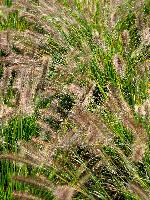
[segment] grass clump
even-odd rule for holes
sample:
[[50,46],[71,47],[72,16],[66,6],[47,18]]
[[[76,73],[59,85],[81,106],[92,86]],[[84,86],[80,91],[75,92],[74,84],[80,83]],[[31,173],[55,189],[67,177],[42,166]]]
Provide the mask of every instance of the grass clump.
[[0,191],[0,199],[25,199],[92,200],[132,200],[150,200],[150,161],[149,156],[150,152],[149,121],[150,117],[149,74],[149,1],[110,1],[60,0],[53,2],[44,0],[40,1],[33,0],[17,2],[6,0],[1,3],[0,14],[0,33],[2,37],[0,56],[2,61],[0,67],[0,117],[1,121],[0,134],[0,176],[1,180]]

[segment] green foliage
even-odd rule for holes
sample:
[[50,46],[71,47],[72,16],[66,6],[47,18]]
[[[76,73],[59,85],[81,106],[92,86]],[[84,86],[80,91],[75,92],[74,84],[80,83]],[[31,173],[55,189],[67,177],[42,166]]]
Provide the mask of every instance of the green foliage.
[[[14,42],[10,42],[11,52],[15,56],[27,59],[28,48],[33,48],[34,54],[33,58],[28,59],[34,62],[36,59],[35,67],[44,55],[52,60],[51,66],[47,67],[46,77],[43,77],[45,84],[42,94],[33,94],[34,98],[36,116],[13,116],[6,124],[2,124],[0,131],[0,149],[1,153],[6,152],[10,153],[14,152],[19,154],[20,147],[17,142],[22,140],[28,145],[32,147],[31,139],[38,136],[38,140],[43,144],[43,136],[48,135],[44,148],[41,144],[41,151],[37,152],[31,152],[31,159],[39,164],[39,170],[30,165],[19,165],[7,160],[0,160],[0,176],[1,180],[0,191],[0,195],[1,199],[13,199],[12,194],[14,190],[17,191],[28,192],[43,199],[56,199],[52,194],[54,187],[48,190],[43,187],[39,188],[36,184],[31,184],[27,178],[36,179],[41,173],[55,187],[58,185],[68,185],[77,189],[73,199],[87,200],[104,199],[142,200],[144,195],[148,196],[148,191],[150,187],[150,148],[149,140],[145,153],[140,161],[133,161],[132,158],[134,144],[137,138],[136,134],[121,121],[121,118],[116,117],[116,113],[111,113],[105,106],[109,92],[109,85],[111,85],[116,89],[120,90],[122,97],[134,112],[135,104],[141,104],[148,99],[149,69],[144,66],[149,57],[149,45],[143,43],[142,32],[147,25],[149,14],[149,0],[145,0],[144,4],[134,1],[125,1],[114,9],[118,18],[112,28],[110,25],[110,20],[112,12],[111,4],[107,2],[94,0],[92,1],[82,1],[76,0],[72,1],[62,0],[57,1],[55,7],[48,1],[29,0],[28,5],[25,4],[17,10],[15,2],[8,0],[4,0],[4,6],[14,8],[5,13],[0,12],[0,31],[9,30],[23,35],[24,41],[28,40],[28,36],[24,38],[24,31],[29,30],[27,34],[30,33],[30,39],[35,37],[35,45],[34,41],[27,45],[27,49],[21,50]],[[17,75],[16,71],[12,70],[5,89],[2,100],[6,107],[11,107],[15,113],[17,109],[17,103],[13,100],[17,98],[17,92],[13,87]],[[84,93],[90,96],[90,105],[87,106],[92,112],[90,118],[87,113],[87,123],[86,120],[86,108],[82,108],[82,98],[80,103],[75,103],[77,100],[63,89],[71,83],[80,85],[82,91],[85,89]],[[108,144],[101,144],[98,139],[93,145],[91,141],[96,135],[95,130],[103,133],[104,131],[97,126],[98,121],[94,120],[94,114],[99,114],[102,122],[112,136],[108,137]],[[150,135],[149,119],[135,113],[135,122],[146,131],[145,138]],[[115,55],[121,56],[124,63],[125,71],[119,74],[117,68],[113,63],[113,59]],[[77,114],[78,119],[72,120],[69,114],[72,108],[77,106],[80,106],[81,112]],[[45,153],[43,149],[51,146],[56,148],[52,158],[48,155],[52,152]],[[139,192],[128,189],[132,181],[139,184]],[[52,167],[40,166],[41,160],[49,158],[45,161],[49,166],[49,159],[52,159]],[[64,143],[76,144],[67,148],[58,147],[60,141]],[[7,51],[0,49],[0,57],[4,60],[8,55]],[[0,64],[0,79],[2,80],[4,68],[8,63]],[[91,82],[97,84],[90,95],[88,93]],[[59,141],[52,141],[51,136],[52,131],[59,137]],[[124,30],[129,34],[125,43],[121,36]],[[59,114],[61,120],[54,117],[48,114],[50,108],[54,114]],[[45,126],[41,128],[42,134],[36,123],[39,119]],[[11,178],[16,175],[24,176],[24,180],[21,181]],[[40,109],[44,112],[46,110],[47,117],[39,117]],[[47,94],[46,90],[52,88],[55,94]],[[73,135],[70,139],[63,137],[68,134],[68,130]],[[59,102],[53,109],[52,101],[55,100]],[[93,121],[94,132],[90,130],[90,124]],[[48,124],[51,128],[51,131],[46,129]],[[84,141],[86,135],[91,138]],[[142,18],[138,25],[138,17]],[[80,127],[80,124],[84,126],[83,131]],[[24,17],[24,11],[29,14]],[[109,140],[114,144],[109,146]],[[34,14],[40,12],[38,17]],[[59,64],[63,69],[59,70]],[[134,127],[131,121],[130,127]],[[141,145],[144,145],[141,137]],[[9,66],[13,65],[10,60]],[[26,41],[22,44],[26,46]],[[62,80],[64,76],[66,80]],[[40,153],[42,152],[42,159]]]
[[52,79],[56,77],[58,73],[57,73],[55,68],[55,64],[53,62],[53,65],[49,68],[48,73],[47,75],[49,79]]
[[12,87],[17,74],[15,70],[12,70],[11,75],[9,78],[7,89],[6,93],[4,95],[4,104],[7,104],[9,106],[16,106],[14,105],[13,104],[12,102],[11,104],[11,100],[14,98],[18,98],[19,96],[19,95],[16,90]]
[[60,122],[54,119],[53,117],[49,116],[48,118],[47,116],[44,120],[49,126],[50,124],[50,127],[54,129],[56,131],[60,129]]
[[73,98],[69,95],[63,95],[59,96],[60,101],[59,102],[61,108],[65,110],[69,110],[67,111],[71,110],[72,106],[73,107],[74,102]]
[[145,0],[145,2],[143,10],[145,15],[149,15],[150,13],[150,1],[149,0]]
[[7,56],[7,52],[5,50],[1,49],[0,50],[0,57],[4,57]]
[[22,139],[23,140],[27,141],[31,139],[33,135],[34,136],[38,136],[39,132],[38,133],[38,128],[36,124],[35,118],[34,116],[32,117],[15,117],[8,122],[8,125],[3,126],[1,130],[1,136],[4,137],[5,143],[5,144],[3,147],[4,151],[6,148],[6,150],[11,151],[15,151],[17,148],[17,141]]
[[8,28],[12,29],[16,29],[21,31],[25,31],[23,30],[27,29],[28,25],[28,23],[24,17],[19,17],[19,13],[18,10],[16,10],[11,12],[10,12],[7,17],[8,18],[1,17],[0,20],[0,28],[1,32],[3,30],[9,29]]
[[47,31],[43,28],[41,24],[39,23],[28,22],[28,26],[29,30],[30,30],[34,32],[36,32],[40,34],[47,34]]
[[[17,116],[10,120],[9,120],[8,124],[2,126],[0,130],[1,138],[3,138],[4,142],[5,143],[0,145],[0,149],[1,153],[4,152],[17,152],[18,150],[18,146],[17,141],[22,140],[28,141],[29,140],[34,136],[36,136],[40,133],[38,133],[38,128],[36,124],[35,117],[23,117]],[[1,160],[0,163],[0,178],[1,182],[0,189],[0,194],[3,199],[12,199],[12,194],[13,188],[19,189],[24,189],[23,185],[19,183],[15,183],[15,185],[12,181],[12,175],[14,175],[14,173],[29,173],[26,167],[24,165],[23,168],[18,167],[18,166],[10,161],[6,160]],[[30,187],[30,191],[32,191],[31,189]]]
[[13,44],[12,50],[14,53],[19,54],[23,54],[23,51],[14,45]]
[[[104,95],[100,90],[98,86],[97,85],[93,91],[93,94],[94,102],[98,105],[102,104],[106,98],[105,97]],[[102,88],[105,93],[107,94],[108,90],[106,86],[102,86],[104,87]]]
[[[134,24],[135,26],[135,21],[136,19],[135,14],[130,10],[129,9],[127,16],[124,18],[126,19],[124,19],[117,24],[116,28],[119,29],[119,31],[126,30],[130,30],[130,29]],[[118,28],[117,27],[118,25]]]
[[4,0],[4,4],[9,7],[13,6],[12,5],[12,0]]
[[57,53],[65,54],[67,51],[67,49],[66,48],[62,46],[51,37],[49,37],[48,40],[48,45],[50,49],[51,47],[52,53],[52,54]]
[[51,103],[51,102],[53,98],[51,95],[50,97],[42,98],[37,99],[36,103],[36,107],[40,109],[46,108],[50,107]]
[[138,30],[138,28],[136,27],[132,27],[134,28],[131,28],[129,32],[130,36],[130,40],[131,40],[130,44],[133,49],[133,47],[136,48],[140,45],[141,40],[140,37]]

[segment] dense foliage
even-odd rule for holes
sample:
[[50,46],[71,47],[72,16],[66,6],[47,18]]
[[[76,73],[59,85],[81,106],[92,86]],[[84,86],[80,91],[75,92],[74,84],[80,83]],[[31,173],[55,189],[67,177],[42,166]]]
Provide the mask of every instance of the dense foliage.
[[24,1],[2,0],[0,4],[0,199],[8,200],[15,199],[72,200],[150,200],[150,70],[150,19],[150,0],[110,0],[106,1],[100,0],[28,0]]

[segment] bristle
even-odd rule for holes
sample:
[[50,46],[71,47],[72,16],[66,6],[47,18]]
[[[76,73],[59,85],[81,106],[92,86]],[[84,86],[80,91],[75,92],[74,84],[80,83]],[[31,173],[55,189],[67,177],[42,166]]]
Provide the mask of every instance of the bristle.
[[74,188],[67,186],[57,186],[54,192],[54,196],[59,200],[71,200],[73,196],[75,191]]
[[110,199],[114,200],[118,199],[149,199],[149,153],[150,87],[149,81],[150,69],[148,53],[149,43],[149,3],[144,0],[140,1],[114,0],[107,1],[103,0],[22,0],[18,1],[4,0],[0,10],[0,109],[0,177],[1,181],[0,188],[1,199],[8,199],[12,198],[25,199],[50,199],[66,200],[77,199]]
[[42,200],[42,199],[32,195],[26,192],[20,192],[17,191],[13,192],[13,197],[16,199],[29,200]]
[[142,35],[142,42],[147,45],[150,45],[150,28],[148,27],[144,29],[143,28]]
[[122,77],[123,77],[125,73],[125,68],[124,70],[125,67],[123,62],[120,57],[119,55],[118,57],[117,53],[115,56],[114,54],[113,63],[118,74]]
[[124,30],[121,34],[122,41],[125,46],[127,46],[129,43],[129,34],[128,30]]

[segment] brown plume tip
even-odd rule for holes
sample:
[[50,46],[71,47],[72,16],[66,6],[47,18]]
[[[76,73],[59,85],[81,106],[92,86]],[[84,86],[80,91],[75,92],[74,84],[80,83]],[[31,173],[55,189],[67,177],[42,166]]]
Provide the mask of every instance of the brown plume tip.
[[[144,104],[139,105],[135,105],[135,112],[137,112],[141,115],[148,118],[150,117],[150,98],[148,99],[144,102],[142,103]],[[150,92],[148,89],[148,94]]]
[[113,59],[113,63],[115,68],[117,72],[120,76],[124,76],[125,71],[124,68],[124,64],[122,60],[119,55],[115,54],[117,55],[114,55]]
[[71,200],[74,194],[74,190],[75,192],[74,188],[73,188],[69,186],[63,185],[65,186],[57,186],[54,192],[54,194],[58,200]]
[[111,14],[110,19],[110,25],[112,29],[116,24],[117,20],[117,16],[116,12],[115,12]]
[[150,45],[150,28],[148,27],[142,31],[142,40],[144,44],[149,45]]
[[133,149],[133,153],[132,158],[135,162],[141,161],[143,158],[146,151],[146,144],[135,144]]
[[125,45],[126,46],[128,44],[129,40],[129,31],[128,30],[124,30],[121,34],[121,38],[124,46]]

